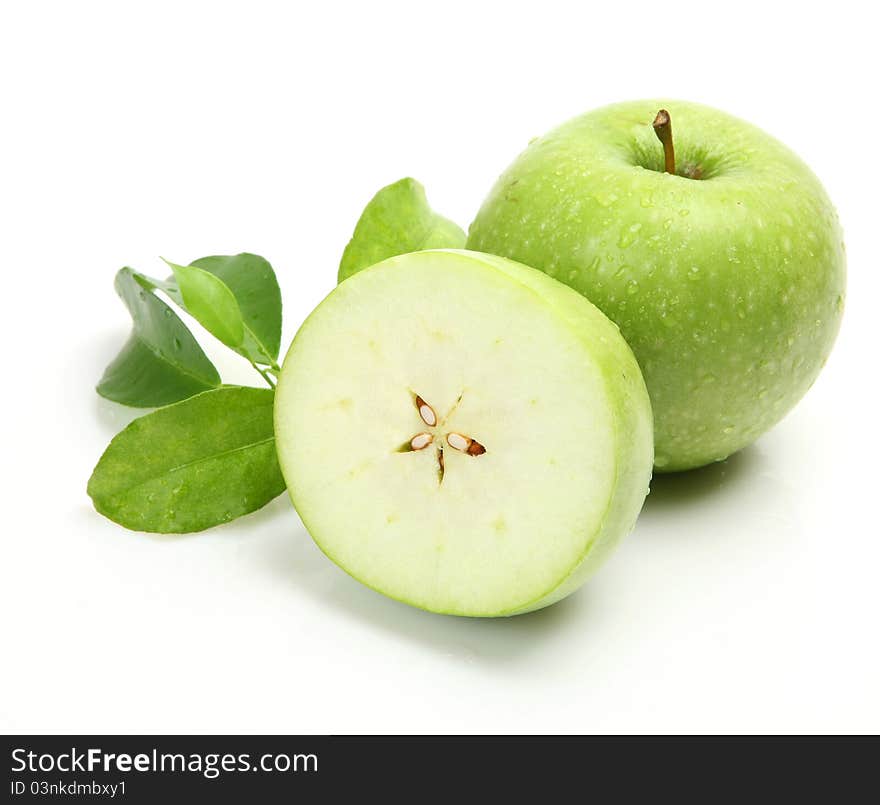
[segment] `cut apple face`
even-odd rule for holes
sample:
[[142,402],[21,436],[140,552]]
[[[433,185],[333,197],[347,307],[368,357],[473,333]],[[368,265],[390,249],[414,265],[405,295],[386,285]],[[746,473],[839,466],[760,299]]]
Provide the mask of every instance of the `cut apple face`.
[[427,251],[391,258],[344,281],[313,312],[297,334],[284,363],[276,393],[275,424],[279,459],[293,503],[317,545],[337,564],[361,582],[393,598],[435,612],[475,616],[509,615],[533,610],[557,601],[578,587],[618,539],[631,529],[647,492],[653,458],[651,410],[636,360],[612,323],[580,295],[537,271],[501,258],[464,251]]

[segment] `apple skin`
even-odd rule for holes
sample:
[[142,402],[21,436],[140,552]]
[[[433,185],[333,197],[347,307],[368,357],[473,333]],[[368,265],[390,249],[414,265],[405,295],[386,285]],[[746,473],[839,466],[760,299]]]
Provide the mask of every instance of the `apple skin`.
[[[534,266],[581,292],[618,325],[641,365],[654,411],[656,471],[680,471],[721,460],[744,447],[780,420],[808,390],[826,361],[840,325],[845,289],[845,253],[838,217],[818,179],[794,153],[762,130],[720,111],[694,103],[669,100],[644,100],[607,106],[571,120],[528,146],[496,183],[470,227],[467,246]],[[702,170],[701,179],[663,173],[663,151],[650,124],[661,107],[671,112],[678,174]]]

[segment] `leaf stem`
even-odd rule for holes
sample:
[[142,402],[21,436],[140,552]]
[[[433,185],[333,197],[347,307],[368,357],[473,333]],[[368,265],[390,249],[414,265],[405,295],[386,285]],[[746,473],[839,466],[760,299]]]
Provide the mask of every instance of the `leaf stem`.
[[[262,376],[269,386],[273,389],[277,386],[275,382],[270,374],[271,370],[269,369],[263,369],[257,365],[254,361],[250,361],[253,368]],[[271,374],[275,374],[274,372]]]

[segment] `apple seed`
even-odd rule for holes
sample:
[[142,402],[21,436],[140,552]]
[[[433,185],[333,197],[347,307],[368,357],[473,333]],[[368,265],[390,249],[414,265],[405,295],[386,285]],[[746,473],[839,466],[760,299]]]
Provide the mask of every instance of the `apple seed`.
[[420,396],[416,396],[416,404],[421,417],[426,424],[432,427],[437,424],[437,417],[432,407],[425,402]]
[[475,440],[461,434],[454,432],[450,432],[447,436],[447,443],[455,449],[473,456],[481,455],[486,452],[485,447]]
[[424,432],[418,434],[411,439],[410,444],[412,450],[421,450],[427,447],[433,442],[433,437],[430,433]]

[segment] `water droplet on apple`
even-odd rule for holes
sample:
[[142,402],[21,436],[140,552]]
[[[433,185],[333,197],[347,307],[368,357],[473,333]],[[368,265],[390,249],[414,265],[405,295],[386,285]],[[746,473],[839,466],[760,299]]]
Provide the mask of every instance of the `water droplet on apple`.
[[728,425],[723,428],[723,432],[726,436],[727,435],[731,434],[734,430],[733,426]]
[[700,278],[700,268],[697,266],[691,266],[687,275],[689,280],[694,281],[698,281]]
[[618,200],[618,196],[614,192],[607,195],[597,195],[593,198],[603,207],[607,207],[611,206],[614,202]]
[[635,223],[628,228],[621,231],[617,244],[619,248],[624,249],[629,247],[637,238],[637,234],[641,228],[641,223]]
[[626,290],[627,294],[631,296],[637,294],[639,290],[638,283],[636,280],[631,280],[627,283]]

